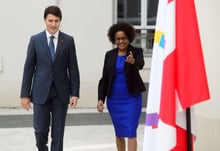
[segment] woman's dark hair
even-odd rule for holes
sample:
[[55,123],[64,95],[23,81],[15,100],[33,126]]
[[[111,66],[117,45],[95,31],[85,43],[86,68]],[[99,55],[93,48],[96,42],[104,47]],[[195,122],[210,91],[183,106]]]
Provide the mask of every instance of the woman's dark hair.
[[110,42],[113,42],[111,43],[115,44],[115,34],[119,31],[123,31],[126,35],[130,43],[133,41],[136,35],[136,31],[134,27],[130,24],[125,22],[119,22],[121,23],[114,24],[109,28],[108,32],[107,36],[108,35]]
[[47,15],[50,14],[51,14],[60,18],[61,21],[62,19],[62,14],[60,8],[56,6],[50,6],[46,8],[44,12],[44,19],[46,19]]

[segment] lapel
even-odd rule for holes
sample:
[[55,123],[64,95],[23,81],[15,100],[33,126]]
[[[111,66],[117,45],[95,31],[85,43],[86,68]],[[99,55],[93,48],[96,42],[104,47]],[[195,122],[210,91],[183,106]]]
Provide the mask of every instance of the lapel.
[[[124,66],[125,74],[129,74],[128,73],[132,65],[126,62],[125,62]],[[126,54],[126,58],[130,53],[130,50],[133,54],[134,55],[133,47],[130,45],[129,44]]]
[[112,59],[112,63],[113,61],[115,66],[116,63],[116,61],[118,54],[118,49],[116,47],[113,52],[113,55],[111,59]]
[[116,61],[118,53],[118,49],[116,47],[114,50],[113,48],[112,57],[111,55],[109,62],[110,60],[111,65],[111,69],[114,74],[115,72]]
[[42,52],[46,53],[46,57],[47,57],[51,60],[51,64],[52,62],[51,56],[48,44],[47,39],[46,31],[45,31],[43,32],[42,32],[40,40],[41,40],[41,43],[39,43],[43,46],[41,47],[45,49],[43,49],[44,51]]
[[[39,39],[43,40],[41,42],[43,48],[45,48],[47,57],[49,57],[51,61],[52,65],[53,63],[53,62],[51,58],[50,50],[48,44],[47,38],[46,31],[43,31],[41,36],[43,36]],[[56,59],[60,53],[61,51],[61,49],[63,45],[64,40],[64,36],[63,36],[62,32],[59,32],[57,45],[55,54],[55,58],[54,63],[56,60]]]
[[56,59],[59,55],[61,51],[62,45],[63,47],[64,38],[62,32],[59,32],[57,46],[55,56],[55,60],[54,61],[55,63]]

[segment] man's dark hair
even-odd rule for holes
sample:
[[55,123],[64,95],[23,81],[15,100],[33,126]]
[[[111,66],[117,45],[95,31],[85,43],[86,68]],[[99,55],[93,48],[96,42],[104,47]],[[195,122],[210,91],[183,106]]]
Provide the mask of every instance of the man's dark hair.
[[61,21],[62,19],[62,14],[60,8],[56,6],[50,6],[46,8],[44,12],[44,19],[46,19],[47,15],[50,14],[51,14],[60,18]]

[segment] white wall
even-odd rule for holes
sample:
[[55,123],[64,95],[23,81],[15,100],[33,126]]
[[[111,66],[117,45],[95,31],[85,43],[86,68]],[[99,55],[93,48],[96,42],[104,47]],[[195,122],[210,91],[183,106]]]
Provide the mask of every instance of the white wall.
[[196,113],[197,121],[196,127],[197,132],[196,151],[205,151],[210,150],[215,151],[219,151],[220,145],[219,141],[220,139],[220,77],[220,71],[219,67],[220,63],[220,58],[219,60],[220,52],[219,38],[220,32],[219,28],[220,26],[220,22],[218,14],[220,14],[220,8],[219,10],[220,0],[212,0],[208,1],[200,0],[196,0],[197,12],[199,22],[201,38],[202,42],[204,56],[208,80],[211,98],[209,101],[196,105],[195,109]]
[[218,6],[219,6],[220,2],[219,0],[204,1],[202,0],[196,0],[197,11],[200,29],[201,38],[202,42],[205,61],[210,91],[211,96],[211,100],[205,103],[198,105],[197,112],[199,114],[204,114],[205,112],[205,116],[211,116],[220,117],[220,109],[219,111],[220,103],[220,71],[219,67],[220,63],[220,58],[219,60],[220,52],[219,38],[220,32],[219,28],[220,26],[220,22],[218,14],[220,14],[220,10]]
[[38,31],[43,30],[43,11],[46,6],[51,3],[48,1],[41,2],[34,0],[21,0],[17,1],[9,0],[1,1],[0,8],[0,18],[1,22],[0,29],[1,36],[0,37],[0,57],[2,60],[3,71],[0,72],[0,106],[19,106],[19,101],[21,77],[23,68],[24,58],[26,54],[26,49],[29,38],[30,35]]
[[74,35],[76,42],[78,59],[79,63],[81,83],[80,96],[80,100],[78,105],[84,107],[95,107],[97,102],[97,83],[101,75],[105,52],[111,48],[111,44],[107,38],[107,32],[109,27],[113,21],[112,13],[113,7],[112,1],[106,0],[108,1],[98,0],[66,0],[64,1],[60,1],[60,6],[63,11],[64,17],[62,29],[71,34]]
[[[24,60],[26,53],[26,49],[30,35],[34,34],[44,29],[43,12],[45,7],[51,4],[59,4],[63,13],[63,17],[61,30],[75,36],[79,66],[81,75],[81,99],[80,106],[93,106],[96,102],[97,92],[97,82],[101,74],[104,54],[111,46],[107,38],[106,34],[109,27],[113,21],[113,6],[112,1],[94,0],[89,1],[87,0],[44,1],[30,0],[22,0],[18,1],[8,0],[1,3],[0,8],[0,17],[1,21],[0,32],[1,33],[0,40],[0,59],[4,62],[0,63],[0,106],[19,106],[19,96]],[[220,89],[220,70],[217,68],[220,63],[220,45],[218,45],[219,37],[220,33],[219,29],[220,23],[218,16],[220,12],[218,8],[220,1],[216,0],[206,1],[196,0],[197,11],[205,61],[206,65],[207,73],[211,96],[211,100],[205,103],[200,104],[196,106],[196,111],[198,115],[200,115],[220,117],[220,113],[219,109],[220,103],[220,93],[218,92]],[[9,43],[12,38],[13,44]],[[1,72],[1,64],[2,64],[3,68]],[[94,102],[94,104],[88,102]]]
[[[24,61],[26,53],[26,50],[30,35],[37,33],[44,30],[43,14],[45,7],[51,4],[57,4],[61,7],[63,15],[61,30],[74,36],[76,44],[81,80],[81,86],[79,107],[94,107],[97,102],[97,81],[101,75],[104,53],[111,48],[111,44],[108,41],[106,34],[109,27],[113,21],[112,13],[113,7],[112,1],[94,0],[89,1],[87,0],[78,0],[52,1],[48,0],[43,2],[35,0],[18,0],[20,1],[6,0],[0,6],[0,17],[1,21],[0,32],[1,33],[0,40],[1,41],[0,48],[0,57],[3,61],[2,65],[4,70],[0,72],[0,106],[6,106],[13,107],[20,106],[20,99],[19,99],[22,75]],[[9,41],[12,40],[13,44]]]
[[[19,98],[23,66],[26,53],[26,49],[30,35],[37,33],[40,31],[44,30],[43,13],[45,7],[51,4],[59,4],[63,13],[63,17],[61,29],[63,31],[73,35],[75,38],[79,65],[81,77],[81,96],[79,104],[79,107],[93,107],[96,105],[97,97],[97,83],[101,73],[103,62],[104,53],[111,48],[111,44],[108,41],[106,34],[109,27],[113,22],[113,7],[112,0],[56,0],[53,1],[49,0],[40,1],[36,0],[21,0],[17,1],[13,0],[1,1],[0,8],[0,21],[1,19],[0,30],[1,35],[0,38],[0,107],[15,107],[20,106]],[[201,0],[195,0],[196,4],[204,56],[208,79],[211,97],[210,101],[200,104],[195,107],[197,120],[198,120],[196,150],[201,151],[208,151],[206,150],[218,151],[220,147],[220,143],[216,142],[220,140],[219,132],[220,122],[220,71],[219,67],[220,63],[220,48],[219,41],[220,29],[219,31],[220,23],[219,17],[220,11],[219,7],[220,1],[218,0],[211,0],[207,1]],[[11,39],[13,43],[10,42]]]

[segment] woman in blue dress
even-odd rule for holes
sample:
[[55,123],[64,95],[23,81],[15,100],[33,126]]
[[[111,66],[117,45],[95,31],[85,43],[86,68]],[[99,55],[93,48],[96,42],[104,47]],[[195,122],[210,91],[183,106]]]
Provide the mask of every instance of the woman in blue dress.
[[108,35],[110,41],[118,47],[111,50],[107,51],[105,56],[102,76],[99,82],[98,89],[98,98],[97,109],[99,112],[103,112],[105,100],[106,99],[106,104],[114,126],[115,133],[116,139],[116,143],[118,151],[125,151],[126,146],[126,142],[125,138],[128,138],[127,143],[128,151],[137,151],[137,131],[140,115],[141,115],[142,101],[141,93],[146,90],[142,79],[138,71],[143,68],[144,64],[143,51],[141,48],[132,47],[131,43],[134,39],[136,33],[134,28],[131,24],[125,23],[118,23],[113,25],[109,28]]

